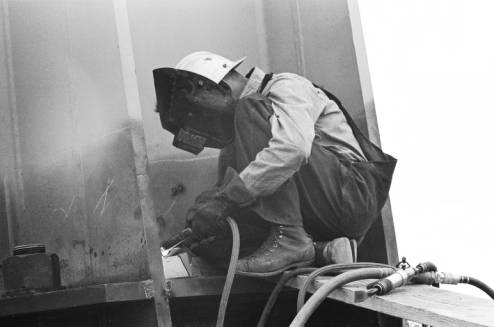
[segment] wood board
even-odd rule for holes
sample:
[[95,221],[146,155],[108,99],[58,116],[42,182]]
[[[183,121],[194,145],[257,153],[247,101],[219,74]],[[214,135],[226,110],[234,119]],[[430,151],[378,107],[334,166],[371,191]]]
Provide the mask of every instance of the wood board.
[[[372,280],[365,280],[351,283],[329,294],[329,298],[385,314],[410,320],[437,327],[494,327],[494,300],[479,298],[447,290],[424,285],[409,285],[394,290],[387,295],[365,298],[365,288]],[[315,284],[308,291],[313,292],[328,281],[330,277],[321,277],[316,280]],[[296,288],[300,288],[307,276],[300,276],[290,281],[289,285]]]

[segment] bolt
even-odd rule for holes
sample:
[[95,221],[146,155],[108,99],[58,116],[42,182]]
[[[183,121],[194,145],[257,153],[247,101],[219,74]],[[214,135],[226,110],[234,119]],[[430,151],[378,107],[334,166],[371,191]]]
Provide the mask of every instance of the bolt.
[[171,189],[171,193],[172,197],[178,196],[177,195],[185,192],[185,187],[181,184],[175,184]]

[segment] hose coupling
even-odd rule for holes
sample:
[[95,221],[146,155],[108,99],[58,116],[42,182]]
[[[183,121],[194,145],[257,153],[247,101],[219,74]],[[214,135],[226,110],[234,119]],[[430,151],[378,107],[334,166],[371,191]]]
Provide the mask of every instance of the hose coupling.
[[418,271],[418,273],[433,272],[437,271],[437,268],[435,264],[427,261],[428,262],[424,262],[417,265],[416,268]]
[[392,274],[370,285],[369,284],[369,288],[374,288],[377,290],[376,294],[381,295],[387,294],[392,290],[398,287],[405,285],[412,276],[415,276],[416,269],[411,267],[403,270],[399,270]]
[[375,293],[379,295],[383,295],[388,293],[394,289],[401,286],[405,285],[415,276],[419,274],[437,270],[436,266],[431,262],[425,262],[418,264],[415,268],[411,267],[404,269],[399,270],[392,274],[368,286],[368,289],[376,289]]
[[413,277],[411,281],[414,283],[419,284],[431,285],[436,284],[448,284],[455,285],[461,283],[465,283],[465,277],[460,275],[455,274],[446,272],[441,272],[429,271],[431,272],[422,273],[418,275]]

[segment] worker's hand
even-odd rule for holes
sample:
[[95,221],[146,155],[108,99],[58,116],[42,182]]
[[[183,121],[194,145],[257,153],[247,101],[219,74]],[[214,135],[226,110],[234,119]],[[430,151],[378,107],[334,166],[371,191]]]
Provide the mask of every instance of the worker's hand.
[[225,219],[231,214],[234,209],[234,205],[224,200],[213,198],[207,200],[199,199],[189,210],[186,217],[186,226],[191,228],[196,238],[200,240],[214,236],[229,230]]
[[254,202],[254,198],[252,197],[235,170],[228,167],[221,185],[205,192],[201,193],[196,199],[195,203],[189,210],[186,216],[186,226],[191,228],[195,236],[199,239],[204,239],[228,231],[228,226],[225,220],[229,216],[236,212],[237,210],[247,208]]

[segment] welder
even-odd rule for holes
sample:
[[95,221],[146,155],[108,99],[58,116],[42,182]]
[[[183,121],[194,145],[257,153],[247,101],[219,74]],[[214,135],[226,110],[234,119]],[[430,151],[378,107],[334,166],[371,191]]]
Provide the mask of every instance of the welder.
[[187,55],[173,68],[161,68],[153,70],[157,99],[157,109],[163,127],[175,135],[173,145],[196,154],[206,147],[221,149],[218,164],[218,183],[200,194],[186,216],[186,224],[192,229],[195,240],[202,241],[192,251],[208,260],[220,263],[228,258],[231,239],[225,219],[229,216],[236,220],[241,234],[241,259],[236,270],[240,274],[258,276],[276,275],[288,268],[314,264],[315,258],[344,256],[351,251],[349,239],[361,240],[377,217],[388,195],[396,160],[383,152],[362,134],[337,98],[304,77],[291,73],[267,74],[255,66],[245,77],[235,69],[246,59],[233,61],[217,54],[201,51]]

